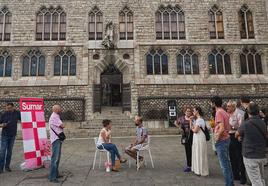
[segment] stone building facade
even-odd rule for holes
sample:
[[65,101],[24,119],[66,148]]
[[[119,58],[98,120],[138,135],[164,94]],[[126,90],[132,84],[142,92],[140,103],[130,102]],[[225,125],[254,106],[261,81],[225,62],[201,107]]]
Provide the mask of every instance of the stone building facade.
[[[11,15],[10,39],[0,41],[0,56],[7,52],[12,58],[12,73],[10,77],[0,77],[0,98],[27,96],[58,97],[83,97],[86,101],[86,120],[92,118],[94,112],[104,106],[127,105],[127,109],[134,115],[138,112],[138,97],[185,96],[208,96],[216,94],[223,95],[267,95],[268,87],[268,24],[265,0],[224,0],[97,0],[78,0],[74,1],[62,0],[49,0],[45,1],[33,0],[0,0],[0,10],[8,10]],[[38,13],[42,7],[54,9],[61,8],[66,15],[66,39],[37,39],[38,25]],[[45,74],[41,76],[35,75],[23,76],[23,60],[28,51],[38,50],[45,58]],[[75,57],[76,61],[75,68],[75,75],[55,75],[55,59],[60,51],[66,52],[70,50]],[[183,66],[184,74],[178,73],[178,55],[182,50],[194,52],[198,59],[198,73],[184,73],[188,70]],[[89,39],[90,26],[89,25],[91,12],[96,8],[103,14],[100,23],[102,28],[101,39]],[[120,35],[120,22],[120,12],[126,10],[132,13],[131,20],[126,20],[127,24],[133,24],[133,30],[129,27],[127,33],[129,38]],[[218,29],[214,32],[219,34],[223,33],[223,38],[211,39],[211,22],[209,12],[213,7],[218,8],[222,15],[219,19],[217,12],[215,16]],[[247,73],[242,73],[241,58],[243,50],[253,51],[253,66],[256,70],[252,74],[247,60]],[[225,60],[223,52],[229,55],[225,67],[210,66],[209,59],[209,54],[213,53],[214,49],[219,52],[225,65]],[[247,30],[247,38],[241,38],[241,32],[239,14],[242,6],[249,8],[244,12],[250,11],[251,15],[246,14]],[[115,47],[109,48],[103,46],[102,42],[109,34],[105,28],[111,20],[112,24],[112,41]],[[179,21],[165,15],[165,11],[171,11],[177,9],[179,17],[183,11],[184,20]],[[147,57],[151,50],[161,52],[168,58],[160,58],[159,64],[157,58],[149,59]],[[229,66],[232,71],[214,74],[212,68],[223,68],[225,72]],[[159,14],[163,24],[160,28],[156,20],[159,9],[164,14]],[[114,85],[110,80],[118,74],[122,80],[115,80],[118,84]],[[184,34],[184,38],[173,38],[173,33]],[[154,74],[148,73],[148,68],[154,68]],[[162,72],[167,62],[166,73]],[[185,58],[182,62],[185,66],[187,62]],[[252,28],[254,37],[250,38]],[[105,90],[107,84],[112,86]],[[172,27],[173,22],[178,28]],[[112,97],[118,97],[119,93],[120,100]],[[109,93],[112,87],[113,94]],[[216,61],[219,59],[215,53]],[[158,63],[161,68],[157,69]],[[219,28],[221,23],[223,28]]]

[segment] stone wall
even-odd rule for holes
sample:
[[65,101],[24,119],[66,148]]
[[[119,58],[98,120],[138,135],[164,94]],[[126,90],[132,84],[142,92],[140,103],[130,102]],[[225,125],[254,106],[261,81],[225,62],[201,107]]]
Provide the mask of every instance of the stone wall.
[[[240,39],[238,19],[238,12],[243,4],[247,4],[254,15],[254,22],[256,41],[261,42],[267,42],[268,38],[266,31],[268,28],[265,0],[255,0],[254,2],[250,0],[239,0],[235,1],[231,0],[224,1],[216,0],[184,0],[186,1],[176,0],[172,1],[166,0],[105,0],[98,1],[88,0],[78,0],[74,1],[62,0],[49,0],[45,1],[35,0],[23,0],[19,1],[11,0],[1,0],[0,7],[7,6],[12,14],[12,33],[11,42],[4,42],[3,44],[8,46],[17,45],[23,46],[48,45],[62,46],[67,45],[84,44],[88,43],[88,14],[93,7],[97,5],[103,13],[104,22],[112,21],[116,24],[115,33],[118,40],[119,11],[126,5],[134,12],[134,36],[136,44],[149,42],[156,44],[166,43],[175,44],[180,44],[192,42],[198,43],[203,42],[216,43],[222,43],[247,42]],[[172,5],[179,4],[185,13],[186,33],[186,39],[179,42],[167,40],[155,43],[155,13],[160,5],[166,5],[170,4]],[[35,41],[36,17],[35,15],[41,6],[58,6],[60,5],[67,14],[67,37],[66,41]],[[210,40],[208,32],[208,11],[215,3],[222,9],[224,20],[225,40]]]
[[[227,84],[262,83],[268,83],[268,49],[267,45],[236,45],[232,44],[226,45],[219,45],[209,44],[203,45],[188,45],[184,46],[178,45],[166,46],[168,45],[154,46],[140,46],[136,52],[138,57],[135,60],[136,69],[135,74],[135,79],[137,84],[217,84]],[[240,54],[245,46],[249,48],[253,47],[261,54],[263,73],[264,74],[254,75],[241,74],[240,65]],[[146,55],[151,48],[159,49],[160,47],[168,56],[168,67],[169,73],[166,75],[147,75],[146,70]],[[228,75],[213,75],[209,74],[209,70],[208,55],[214,49],[224,49],[230,57],[232,74]],[[195,75],[177,75],[177,67],[176,58],[181,49],[186,49],[190,48],[198,55],[199,67],[199,74]]]
[[252,95],[267,95],[268,89],[268,88],[267,84],[247,84],[237,85],[233,84],[227,85],[216,84],[212,85],[141,85],[137,86],[138,88],[138,96],[158,97],[163,96],[178,96],[176,97],[185,96],[194,96],[198,97],[207,96],[217,95],[228,96]]
[[[1,47],[0,45],[0,50],[4,51],[8,51],[12,58],[12,77],[8,77],[0,78],[0,86],[39,86],[62,85],[88,85],[88,55],[87,57],[88,50],[81,47],[34,47],[36,46],[28,47],[20,47],[16,46],[12,47]],[[30,50],[39,50],[45,57],[45,76],[22,76],[22,62],[23,56]],[[54,58],[58,53],[61,49],[66,50],[70,49],[76,57],[76,76],[54,76]]]
[[[225,1],[217,0],[187,0],[183,1],[177,0],[172,1],[166,0],[142,0],[143,4],[138,7],[135,12],[135,19],[134,19],[136,30],[136,37],[139,43],[147,43],[155,41],[155,22],[154,15],[160,4],[166,5],[170,4],[172,5],[176,4],[180,5],[185,13],[186,33],[186,40],[180,40],[179,44],[183,44],[191,42],[194,43],[206,42],[213,43],[227,43],[242,42],[240,38],[238,19],[238,12],[243,4],[247,4],[253,12],[254,17],[254,21],[256,40],[260,41],[267,41],[268,36],[265,30],[267,29],[267,17],[265,7],[265,0],[257,0],[253,1],[247,0],[238,0],[234,1],[230,0]],[[223,16],[225,35],[225,40],[210,40],[208,32],[209,25],[208,24],[208,10],[216,3],[223,12]],[[165,41],[161,41],[153,44],[171,43],[169,44],[178,44],[175,39],[173,42],[166,40]],[[130,7],[136,9],[135,5],[131,5]]]
[[84,98],[86,102],[85,103],[86,111],[85,109],[85,114],[86,120],[90,119],[92,116],[92,90],[91,86],[34,86],[32,87],[28,86],[23,88],[19,87],[1,87],[0,92],[0,99],[16,98],[25,97],[34,97],[55,98],[64,98],[73,97]]

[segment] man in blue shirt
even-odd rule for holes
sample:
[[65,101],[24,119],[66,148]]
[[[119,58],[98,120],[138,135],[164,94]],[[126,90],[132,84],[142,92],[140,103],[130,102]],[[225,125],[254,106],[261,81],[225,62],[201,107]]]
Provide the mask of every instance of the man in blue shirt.
[[16,136],[17,132],[17,124],[18,120],[21,120],[20,113],[20,112],[15,110],[14,105],[13,103],[7,103],[6,108],[6,112],[4,112],[0,119],[0,125],[3,129],[2,130],[1,142],[0,157],[0,174],[4,172],[3,171],[4,167],[7,172],[11,172],[10,165],[12,153],[12,151]]

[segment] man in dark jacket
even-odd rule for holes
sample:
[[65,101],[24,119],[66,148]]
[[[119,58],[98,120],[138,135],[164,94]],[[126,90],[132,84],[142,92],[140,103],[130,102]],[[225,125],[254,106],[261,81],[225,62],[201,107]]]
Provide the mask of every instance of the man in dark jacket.
[[6,112],[3,113],[0,119],[0,125],[3,129],[2,130],[1,142],[0,157],[0,174],[3,173],[4,167],[6,171],[11,172],[10,165],[12,155],[12,151],[16,136],[17,132],[17,124],[18,120],[21,120],[19,111],[14,110],[14,104],[9,102],[6,106]]
[[264,173],[264,165],[266,161],[265,157],[266,137],[266,126],[259,116],[259,108],[256,104],[251,102],[248,106],[247,110],[249,117],[240,127],[236,133],[236,137],[242,137],[242,153],[245,166],[250,180],[253,186],[265,186]]
[[249,119],[247,118],[249,117],[248,114],[247,109],[250,102],[250,99],[247,97],[246,96],[242,96],[240,99],[241,105],[244,111],[245,111],[243,120]]

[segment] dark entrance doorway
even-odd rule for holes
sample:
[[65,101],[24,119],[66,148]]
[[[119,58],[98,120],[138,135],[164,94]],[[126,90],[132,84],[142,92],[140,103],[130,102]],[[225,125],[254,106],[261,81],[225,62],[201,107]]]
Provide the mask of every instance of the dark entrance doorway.
[[101,105],[104,106],[122,106],[122,73],[116,68],[114,64],[109,64],[105,69],[101,75]]

